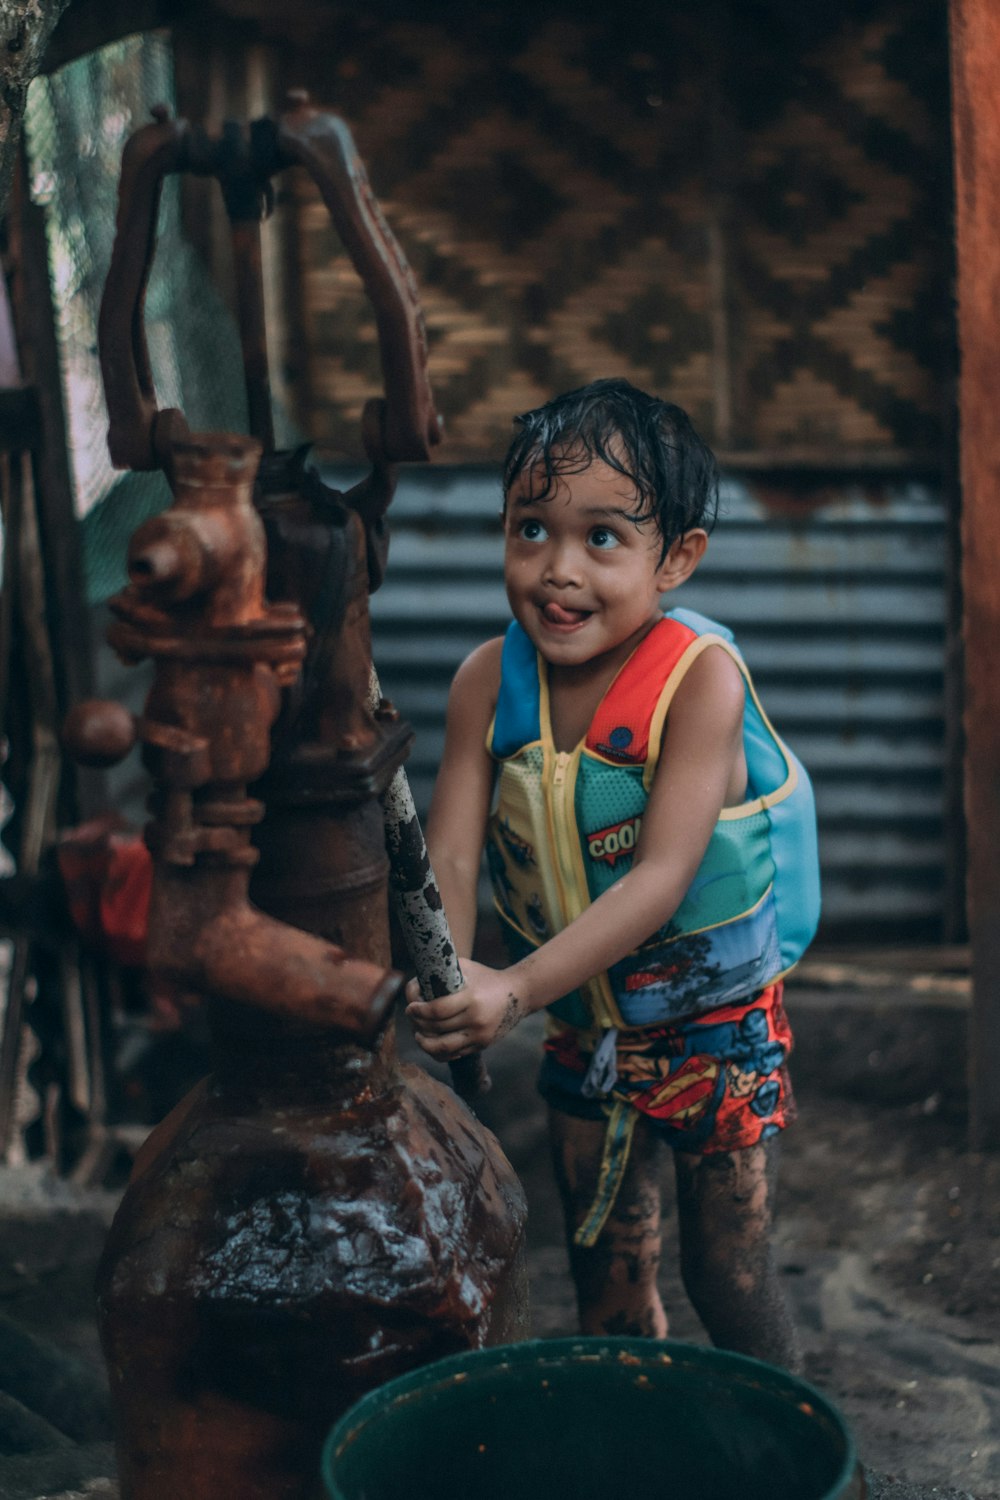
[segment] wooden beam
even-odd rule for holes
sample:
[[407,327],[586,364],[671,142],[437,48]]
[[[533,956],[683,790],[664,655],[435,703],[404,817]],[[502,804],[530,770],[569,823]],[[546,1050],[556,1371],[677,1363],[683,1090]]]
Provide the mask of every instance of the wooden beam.
[[28,88],[39,69],[41,59],[53,30],[69,0],[0,0],[0,211],[5,207],[16,161]]
[[997,671],[997,643],[1000,639],[1000,422],[996,419],[1000,386],[1000,136],[1000,9],[994,0],[951,0],[953,123],[955,161],[960,365],[960,465],[962,489],[962,574],[964,606],[966,767],[965,792],[968,833],[968,896],[973,975],[973,1001],[970,1034],[970,1136],[973,1149],[1000,1148],[1000,934],[1000,675]]
[[[60,363],[48,268],[48,250],[43,208],[31,202],[27,186],[27,165],[22,156],[7,218],[7,268],[10,275],[13,321],[24,387],[0,395],[0,436],[18,434],[14,422],[19,410],[25,420],[15,447],[32,451],[41,547],[44,563],[45,607],[53,644],[58,716],[92,692],[93,668],[90,615],[86,604],[80,527],[77,521],[67,444]],[[92,815],[105,804],[103,775],[66,764],[61,784],[59,820],[64,827]]]
[[13,391],[0,402],[0,418],[21,401],[28,423],[16,446],[35,451],[41,545],[45,561],[47,607],[56,646],[58,704],[60,713],[91,692],[92,662],[85,597],[81,537],[76,517],[72,476],[68,454],[61,368],[49,275],[49,258],[44,209],[30,200],[27,163],[22,161],[8,218],[8,258],[11,277],[11,303],[19,357],[27,391]]

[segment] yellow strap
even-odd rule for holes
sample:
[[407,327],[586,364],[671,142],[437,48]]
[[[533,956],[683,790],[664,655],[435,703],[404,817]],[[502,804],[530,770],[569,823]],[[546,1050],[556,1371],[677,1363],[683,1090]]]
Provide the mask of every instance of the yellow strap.
[[631,1105],[618,1101],[604,1106],[608,1119],[604,1140],[598,1184],[593,1203],[574,1235],[574,1244],[588,1249],[595,1244],[615,1203],[627,1166],[638,1113]]

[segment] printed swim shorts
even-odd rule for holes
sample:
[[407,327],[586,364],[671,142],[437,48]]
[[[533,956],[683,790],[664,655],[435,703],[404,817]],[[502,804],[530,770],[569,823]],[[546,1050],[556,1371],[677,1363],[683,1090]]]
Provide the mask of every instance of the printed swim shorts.
[[783,1006],[783,985],[779,980],[747,1000],[663,1025],[598,1033],[559,1026],[546,1040],[538,1089],[553,1108],[574,1116],[607,1122],[595,1199],[574,1232],[574,1243],[588,1248],[596,1244],[614,1204],[627,1167],[634,1127],[644,1116],[674,1149],[700,1155],[735,1151],[771,1138],[793,1120],[796,1112],[786,1065],[793,1040]]
[[675,1149],[694,1154],[730,1152],[773,1137],[795,1118],[796,1110],[785,1062],[794,1044],[783,1006],[783,984],[779,980],[743,1003],[728,1005],[671,1023],[605,1034],[603,1049],[610,1065],[594,1069],[595,1053],[601,1050],[601,1034],[561,1027],[547,1038],[538,1089],[554,1108],[578,1117],[607,1120],[613,1103],[627,1105],[647,1118]]

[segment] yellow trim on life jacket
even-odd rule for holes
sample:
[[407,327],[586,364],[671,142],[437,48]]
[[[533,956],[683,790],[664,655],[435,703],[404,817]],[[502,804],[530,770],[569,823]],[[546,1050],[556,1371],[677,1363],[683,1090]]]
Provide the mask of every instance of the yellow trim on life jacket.
[[699,929],[687,929],[673,938],[662,938],[659,933],[654,934],[645,944],[641,944],[635,951],[638,954],[648,949],[656,948],[660,949],[687,938],[725,926],[730,926],[752,915],[759,910],[773,890],[774,883],[772,879],[762,896],[749,908],[735,916],[726,918],[718,922],[709,924]]
[[[556,750],[552,727],[548,675],[542,668],[541,657],[536,656],[536,665],[539,675],[539,728],[543,749],[542,792],[549,829],[551,866],[559,893],[564,928],[590,906],[589,888],[583,856],[583,842],[576,817],[575,798],[578,769],[585,742],[585,735],[569,753]],[[607,974],[602,972],[580,985],[579,991],[597,1024],[610,1027],[623,1025],[623,1018],[616,1004]]]
[[786,779],[778,788],[751,800],[720,810],[719,821],[739,820],[767,810],[791,795],[798,783],[798,771],[793,758],[765,712],[746,664],[739,652],[725,638],[713,633],[705,633],[694,640],[681,657],[664,686],[651,720],[648,754],[643,774],[643,787],[649,794],[661,752],[664,723],[671,701],[693,663],[708,646],[721,647],[737,666],[759,714],[785,763]]
[[784,761],[787,773],[785,781],[771,793],[764,794],[750,802],[731,808],[723,808],[719,819],[731,819],[737,817],[748,816],[757,811],[764,811],[786,799],[795,789],[798,784],[798,767],[788,748],[775,729],[763,707],[747,668],[741,663],[745,682],[758,712]]

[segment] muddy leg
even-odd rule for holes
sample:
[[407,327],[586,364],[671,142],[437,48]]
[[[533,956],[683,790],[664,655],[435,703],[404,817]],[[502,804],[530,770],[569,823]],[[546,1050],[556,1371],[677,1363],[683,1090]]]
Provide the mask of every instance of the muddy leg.
[[573,1244],[573,1233],[592,1204],[597,1185],[605,1133],[605,1122],[577,1119],[550,1108],[549,1121],[556,1176],[562,1200],[571,1268],[576,1288],[581,1332],[588,1334],[664,1337],[668,1323],[656,1285],[661,1249],[661,1205],[660,1182],[662,1147],[642,1120],[637,1121],[626,1172],[613,1209],[594,1247],[583,1248]]
[[681,1247],[681,1267],[685,1288],[714,1345],[745,1353],[796,1372],[802,1367],[797,1336],[778,1282],[770,1240],[777,1170],[777,1140],[733,1152],[699,1156],[676,1153],[677,1196]]

